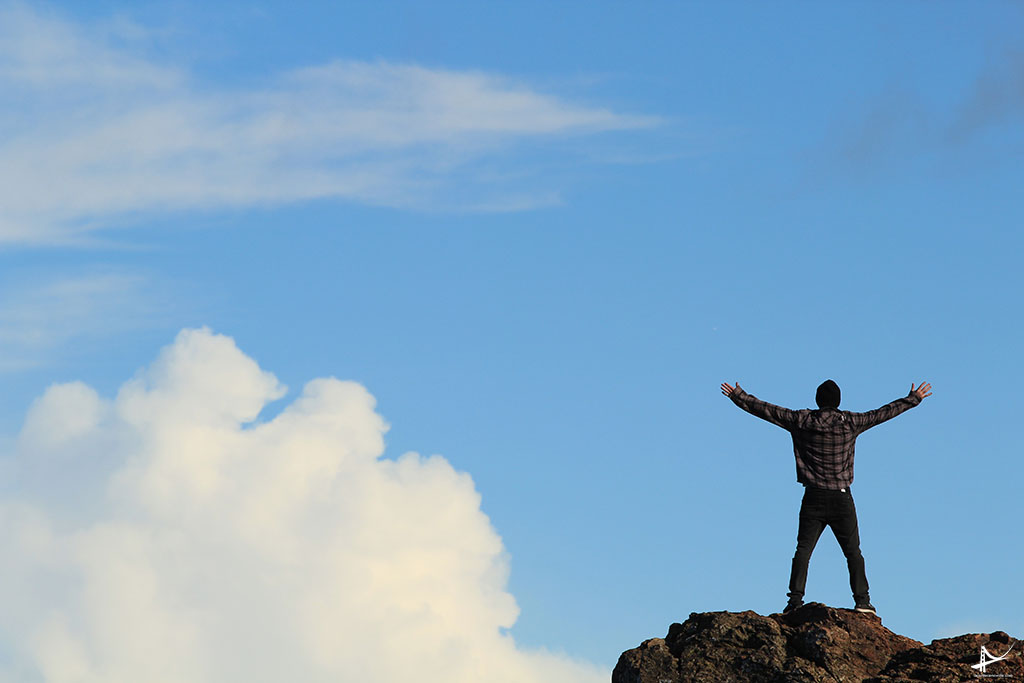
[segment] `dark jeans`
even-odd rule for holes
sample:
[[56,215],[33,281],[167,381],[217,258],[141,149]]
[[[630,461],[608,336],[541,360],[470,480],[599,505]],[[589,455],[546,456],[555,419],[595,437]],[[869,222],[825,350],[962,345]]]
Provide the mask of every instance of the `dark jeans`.
[[797,546],[793,561],[788,595],[791,601],[803,601],[810,557],[823,530],[827,525],[831,528],[847,560],[850,578],[850,586],[857,604],[869,602],[869,588],[865,572],[864,560],[859,547],[860,542],[855,505],[850,490],[840,491],[806,487],[800,510]]

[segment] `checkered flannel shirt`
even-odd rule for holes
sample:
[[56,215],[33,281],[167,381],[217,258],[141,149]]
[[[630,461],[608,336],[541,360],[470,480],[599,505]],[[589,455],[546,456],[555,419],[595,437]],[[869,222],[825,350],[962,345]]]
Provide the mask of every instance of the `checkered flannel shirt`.
[[886,421],[919,404],[922,400],[913,393],[872,411],[859,413],[827,408],[815,410],[792,410],[762,401],[738,388],[729,396],[737,406],[752,414],[789,431],[793,440],[798,482],[808,486],[836,490],[849,487],[853,480],[855,438],[867,429]]

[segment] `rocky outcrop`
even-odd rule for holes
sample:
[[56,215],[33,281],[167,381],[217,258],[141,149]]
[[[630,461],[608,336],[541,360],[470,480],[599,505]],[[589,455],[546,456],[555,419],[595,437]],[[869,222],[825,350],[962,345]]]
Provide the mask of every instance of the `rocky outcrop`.
[[1006,633],[974,634],[936,640],[927,646],[886,629],[877,616],[810,603],[790,613],[763,616],[751,611],[737,613],[723,612],[693,613],[685,622],[672,624],[665,638],[653,638],[622,654],[612,676],[612,683],[786,683],[849,682],[894,683],[898,681],[961,682],[981,674],[970,666],[979,663],[982,645],[995,657],[1014,647],[1007,659],[986,666],[986,677],[1000,676],[1002,680],[1024,680],[1024,651]]

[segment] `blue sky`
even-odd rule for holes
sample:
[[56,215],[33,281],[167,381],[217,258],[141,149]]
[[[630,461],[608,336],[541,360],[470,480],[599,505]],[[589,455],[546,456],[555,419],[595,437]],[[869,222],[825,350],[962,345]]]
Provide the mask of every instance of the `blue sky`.
[[[0,113],[0,357],[5,509],[27,509],[56,527],[54,548],[76,548],[114,522],[145,532],[192,529],[197,520],[169,521],[152,497],[187,506],[193,493],[161,488],[192,452],[137,416],[132,380],[233,417],[238,435],[291,413],[306,381],[330,377],[359,383],[390,427],[364,478],[339,482],[339,502],[411,450],[423,456],[396,488],[393,516],[445,531],[458,562],[416,565],[403,533],[384,534],[402,586],[419,586],[402,608],[434,604],[437,588],[408,578],[443,571],[454,577],[452,634],[496,594],[513,597],[519,611],[481,619],[495,639],[460,648],[497,663],[499,650],[543,679],[548,667],[574,666],[563,681],[610,671],[619,653],[697,611],[783,608],[800,495],[787,434],[736,409],[717,390],[723,380],[789,408],[807,407],[823,378],[839,382],[847,410],[871,410],[927,379],[935,392],[921,407],[860,437],[854,487],[873,601],[888,627],[920,640],[972,631],[1024,632],[1023,547],[1014,534],[1022,470],[1013,426],[1020,361],[1021,154],[1024,149],[1024,10],[1011,3],[841,3],[489,3],[177,3],[6,3],[0,11],[0,83],[9,94]],[[18,635],[28,616],[3,620],[10,680],[75,680],[75,670],[108,680],[140,673],[96,634],[118,632],[110,623],[89,620],[88,599],[66,586],[104,584],[103,570],[55,550],[47,566],[65,578],[25,611],[56,611],[65,625],[37,624],[42,642]],[[845,563],[833,538],[824,535],[812,559],[807,599],[849,607]],[[376,508],[338,504],[339,528],[398,529]],[[43,439],[94,408],[98,416],[60,445],[63,460],[38,455],[58,447]],[[309,677],[362,671],[356,655],[311,665]],[[198,681],[231,675],[207,652],[187,674]],[[221,375],[239,395],[172,378]],[[198,582],[160,612],[190,624],[172,605],[199,601]],[[508,581],[461,570],[484,555]],[[483,670],[441,668],[437,680],[471,680]],[[254,615],[288,592],[253,591]],[[224,660],[246,639],[216,632]],[[56,495],[79,488],[79,477],[92,482],[97,498]],[[196,504],[204,528],[228,513]],[[368,435],[381,428],[370,414],[351,408]],[[5,567],[8,583],[30,574],[27,562]],[[335,615],[338,633],[373,628]],[[174,586],[150,555],[154,586]],[[322,401],[324,414],[364,403]],[[83,442],[97,459],[67,460]],[[264,383],[251,360],[289,389]],[[348,566],[378,555],[352,549]],[[118,507],[126,489],[139,507]],[[442,516],[448,499],[465,504]]]

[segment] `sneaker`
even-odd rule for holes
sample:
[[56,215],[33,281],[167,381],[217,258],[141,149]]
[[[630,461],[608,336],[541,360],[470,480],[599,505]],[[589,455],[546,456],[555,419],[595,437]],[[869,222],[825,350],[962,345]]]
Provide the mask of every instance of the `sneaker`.
[[786,606],[782,613],[785,614],[789,614],[803,605],[803,601],[796,601],[790,600]]
[[871,614],[877,616],[875,608],[868,602],[863,602],[855,604],[855,610],[859,612]]

